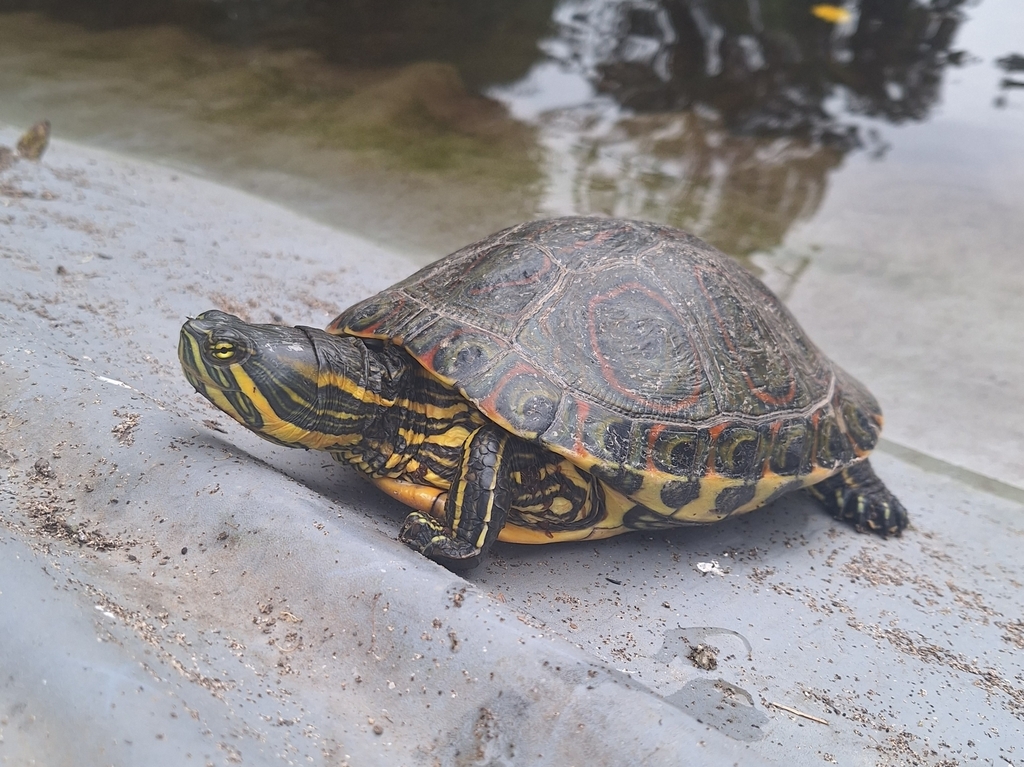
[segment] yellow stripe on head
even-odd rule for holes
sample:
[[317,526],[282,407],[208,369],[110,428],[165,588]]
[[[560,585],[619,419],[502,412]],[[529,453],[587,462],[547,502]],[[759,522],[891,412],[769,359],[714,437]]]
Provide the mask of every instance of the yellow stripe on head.
[[279,444],[329,450],[352,446],[360,441],[365,420],[383,404],[381,396],[365,390],[361,383],[343,374],[348,370],[365,370],[354,339],[336,337],[311,329],[249,324],[223,312],[210,311],[183,325],[178,353],[186,376],[196,390],[234,419],[256,433]]

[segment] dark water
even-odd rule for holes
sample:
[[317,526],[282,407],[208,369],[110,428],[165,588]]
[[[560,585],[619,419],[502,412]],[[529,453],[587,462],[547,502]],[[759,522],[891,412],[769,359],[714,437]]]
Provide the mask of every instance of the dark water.
[[[813,12],[816,2],[744,0],[675,2],[650,0],[494,2],[447,0],[388,2],[309,2],[252,0],[140,2],[85,0],[32,0],[0,4],[0,10],[30,10],[95,31],[173,25],[210,40],[242,49],[301,50],[316,52],[326,66],[373,68],[403,66],[426,60],[452,64],[468,87],[479,93],[518,82],[541,62],[556,62],[563,70],[580,73],[596,93],[612,99],[618,106],[641,114],[701,108],[713,110],[728,129],[744,135],[781,136],[816,141],[848,149],[868,142],[847,114],[868,115],[895,122],[926,119],[937,101],[945,69],[964,65],[971,54],[954,46],[955,33],[965,20],[966,0],[931,2],[873,0],[854,4],[847,20],[826,20]],[[1024,68],[1009,50],[1001,65],[1009,72]],[[836,95],[844,99],[841,105],[828,103]]]

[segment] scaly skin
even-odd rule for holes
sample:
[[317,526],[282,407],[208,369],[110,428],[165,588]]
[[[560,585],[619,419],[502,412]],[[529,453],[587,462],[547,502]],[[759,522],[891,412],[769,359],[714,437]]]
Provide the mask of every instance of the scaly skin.
[[889,491],[875,474],[869,462],[865,460],[848,467],[823,481],[808,488],[809,492],[820,501],[835,518],[851,523],[859,532],[872,531],[884,537],[891,535],[899,536],[908,525],[909,519],[906,510],[898,499]]

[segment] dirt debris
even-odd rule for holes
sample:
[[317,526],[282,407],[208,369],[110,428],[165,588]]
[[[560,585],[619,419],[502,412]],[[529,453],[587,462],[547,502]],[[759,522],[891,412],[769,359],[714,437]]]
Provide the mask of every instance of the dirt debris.
[[139,413],[122,412],[117,409],[113,409],[113,415],[122,420],[112,428],[110,433],[114,434],[120,444],[124,446],[130,446],[134,444],[135,437],[134,433],[140,421],[141,417]]
[[712,646],[704,644],[699,644],[690,648],[690,652],[687,657],[695,666],[704,670],[709,671],[717,669],[718,665],[717,655],[718,649]]
[[84,547],[103,552],[138,544],[134,539],[125,540],[118,536],[109,537],[92,526],[92,522],[87,518],[75,524],[69,519],[76,511],[64,505],[53,490],[46,489],[40,498],[29,501],[26,509],[28,518],[35,522],[35,533],[54,539],[72,542]]
[[975,677],[975,684],[991,695],[1001,693],[1006,696],[1005,707],[1017,718],[1024,722],[1024,688],[1016,687],[1007,680],[995,669],[982,667],[964,656],[929,642],[921,635],[914,636],[910,632],[897,628],[884,628],[876,624],[864,624],[852,618],[847,621],[850,627],[863,632],[876,639],[884,639],[902,653],[915,657],[924,662],[940,664],[959,672]]
[[916,575],[915,570],[910,564],[887,553],[878,558],[867,549],[863,549],[841,566],[841,570],[855,580],[864,581],[873,586],[902,586],[908,584],[914,586],[923,597],[941,598],[945,596],[942,588],[926,578]]
[[1004,622],[996,622],[996,626],[1003,630],[1002,639],[1007,642],[1014,645],[1019,649],[1024,649],[1024,619]]
[[[158,629],[143,617],[143,612],[126,609],[94,585],[71,580],[83,588],[95,602],[97,609],[107,616],[115,619],[131,630],[142,640],[153,647],[158,657],[189,681],[206,689],[219,698],[223,692],[234,688],[235,682],[206,675],[193,668],[189,668],[163,646],[163,637]],[[167,613],[161,613],[157,617],[167,618]]]

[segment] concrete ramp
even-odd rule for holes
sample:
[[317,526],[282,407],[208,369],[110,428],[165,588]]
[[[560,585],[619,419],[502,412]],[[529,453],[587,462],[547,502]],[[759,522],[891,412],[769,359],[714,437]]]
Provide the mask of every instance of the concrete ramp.
[[[256,322],[323,325],[342,309],[414,270],[410,262],[252,197],[176,172],[56,141],[40,164],[21,160],[0,174],[0,673],[0,763],[59,765],[671,765],[1020,763],[1024,706],[1023,493],[894,446],[875,465],[912,514],[913,526],[902,539],[883,542],[836,525],[802,494],[723,526],[629,536],[592,545],[498,546],[488,563],[464,580],[409,551],[395,539],[406,510],[324,455],[277,448],[244,431],[193,393],[177,367],[177,332],[185,317],[216,306]],[[18,133],[6,130],[0,142],[12,146]]]

